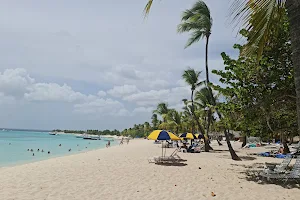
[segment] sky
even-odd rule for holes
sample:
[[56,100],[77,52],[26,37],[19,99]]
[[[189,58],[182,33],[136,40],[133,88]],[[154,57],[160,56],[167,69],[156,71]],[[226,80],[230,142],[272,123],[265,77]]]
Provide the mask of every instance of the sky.
[[[152,112],[159,102],[167,102],[171,108],[182,109],[182,99],[189,98],[191,89],[182,81],[181,76],[184,70],[190,67],[203,72],[199,77],[203,80],[205,76],[205,42],[202,41],[184,50],[189,34],[177,34],[176,29],[181,19],[181,13],[192,6],[195,0],[158,0],[154,2],[150,14],[147,19],[143,18],[143,8],[148,0],[63,0],[26,1],[12,0],[3,0],[0,9],[0,127],[12,128],[57,129],[116,129],[121,130],[146,121],[150,121]],[[225,52],[233,57],[239,53],[232,49],[233,43],[239,43],[240,39],[230,22],[229,14],[230,0],[205,0],[210,9],[213,20],[212,33],[209,46],[209,69],[223,69],[224,67],[220,53]],[[210,74],[211,82],[218,83],[218,77]]]

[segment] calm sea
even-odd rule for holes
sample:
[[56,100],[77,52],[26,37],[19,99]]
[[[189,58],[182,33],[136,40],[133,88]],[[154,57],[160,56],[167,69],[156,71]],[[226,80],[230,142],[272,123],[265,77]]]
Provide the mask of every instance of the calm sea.
[[[46,132],[17,131],[0,131],[0,167],[21,164],[36,161],[47,159],[53,157],[63,156],[99,148],[104,148],[107,142],[103,140],[85,140],[81,138],[76,138],[76,136],[70,134],[58,135],[50,135]],[[111,142],[111,145],[113,145],[117,142]],[[33,149],[33,152],[27,150]],[[50,150],[50,154],[46,153]]]

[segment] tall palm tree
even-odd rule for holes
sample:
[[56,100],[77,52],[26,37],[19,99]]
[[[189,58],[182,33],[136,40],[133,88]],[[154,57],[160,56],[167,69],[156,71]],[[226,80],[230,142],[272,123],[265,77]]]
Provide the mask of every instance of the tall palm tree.
[[[201,72],[197,71],[193,70],[195,69],[187,68],[189,69],[185,70],[182,76],[182,77],[189,86],[190,84],[191,90],[191,104],[192,104],[191,108],[191,112],[194,117],[194,119],[196,122],[200,132],[204,135],[205,134],[205,130],[199,121],[198,117],[195,114],[194,97],[194,93],[196,89],[201,83],[199,80],[199,76]],[[204,136],[205,147],[205,151],[207,151],[207,152],[211,149],[212,149],[209,145],[207,140],[206,140]]]
[[233,19],[239,21],[237,22],[243,21],[250,34],[247,46],[243,49],[243,53],[247,55],[257,52],[258,58],[260,58],[263,52],[265,46],[268,44],[271,32],[278,30],[277,23],[281,20],[278,20],[286,14],[285,12],[287,11],[290,25],[290,32],[292,52],[292,59],[294,67],[295,86],[296,90],[297,102],[297,112],[298,132],[300,136],[300,37],[299,39],[300,31],[300,0],[237,0],[232,6],[232,13],[234,17]]
[[166,116],[169,111],[168,104],[163,102],[161,104],[160,102],[157,106],[157,109],[152,112],[160,115],[161,115],[161,116],[163,120],[163,122],[166,122],[167,121]]
[[212,18],[210,14],[210,11],[206,4],[201,0],[198,0],[192,7],[191,9],[188,9],[183,12],[182,19],[182,23],[178,25],[178,32],[180,33],[187,32],[191,32],[191,37],[189,38],[187,43],[185,47],[186,48],[197,42],[201,39],[206,39],[205,61],[206,71],[206,82],[209,83],[209,79],[208,58],[208,49],[209,39],[211,34],[212,24]]

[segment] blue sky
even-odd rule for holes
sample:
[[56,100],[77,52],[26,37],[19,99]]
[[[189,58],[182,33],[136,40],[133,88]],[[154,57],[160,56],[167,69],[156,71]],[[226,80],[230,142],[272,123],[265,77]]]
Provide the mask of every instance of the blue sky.
[[[0,6],[0,127],[50,129],[58,128],[65,129],[121,129],[150,120],[151,113],[157,103],[161,101],[167,101],[172,108],[182,108],[181,100],[189,97],[189,89],[180,78],[183,71],[189,66],[198,70],[204,70],[204,55],[205,45],[203,40],[187,49],[183,49],[189,34],[177,34],[176,27],[180,22],[181,12],[192,6],[195,0],[180,0],[176,1],[166,0],[154,2],[150,15],[145,21],[142,12],[147,0],[91,0],[87,1],[75,0],[53,0],[37,1],[29,0],[25,1],[7,0]],[[229,12],[230,0],[211,0],[205,1],[211,9],[213,20],[213,26],[209,49],[209,69],[223,69],[223,64],[220,53],[224,51],[234,56],[238,53],[232,50],[233,43],[241,42],[229,22],[228,16]],[[218,82],[218,78],[211,74],[211,81]],[[200,78],[204,78],[204,72]]]

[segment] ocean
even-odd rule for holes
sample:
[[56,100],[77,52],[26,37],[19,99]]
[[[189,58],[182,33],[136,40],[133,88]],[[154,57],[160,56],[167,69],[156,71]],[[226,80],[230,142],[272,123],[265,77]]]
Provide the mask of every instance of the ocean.
[[[81,138],[76,138],[76,136],[71,134],[65,134],[51,135],[47,132],[21,131],[0,131],[0,167],[6,166],[10,166],[43,160],[55,157],[73,154],[95,149],[105,148],[107,141],[101,140],[85,140]],[[117,144],[114,140],[111,145]],[[50,154],[47,153],[50,151]],[[33,151],[29,150],[33,149]]]

